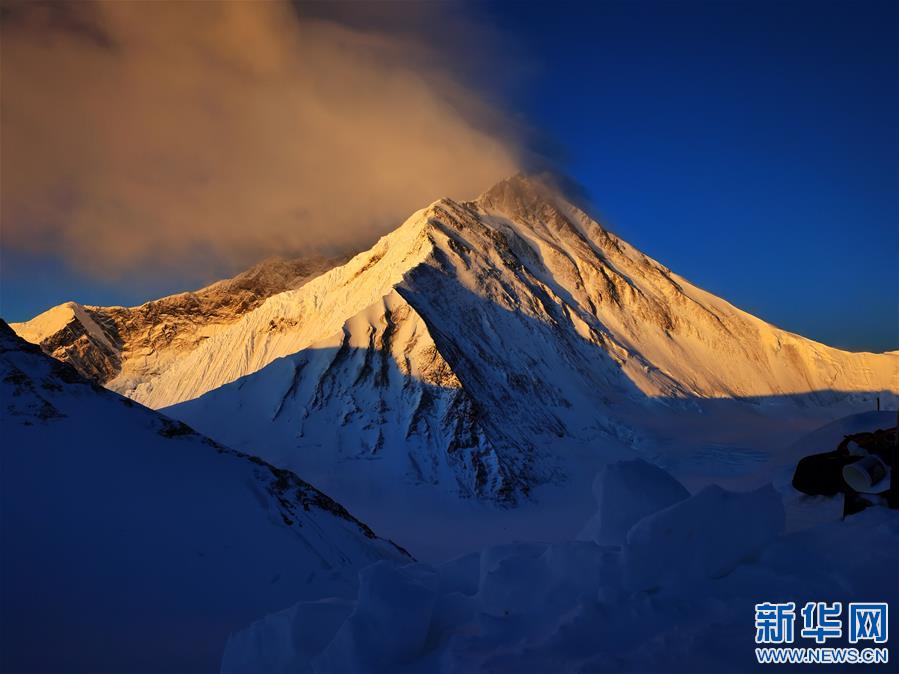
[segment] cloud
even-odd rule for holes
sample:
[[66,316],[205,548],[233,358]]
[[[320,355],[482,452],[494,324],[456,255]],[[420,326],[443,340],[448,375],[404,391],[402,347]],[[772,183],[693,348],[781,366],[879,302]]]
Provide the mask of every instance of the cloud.
[[[27,2],[3,4],[0,106],[0,233],[5,250],[58,256],[80,270],[107,279],[142,271],[185,270],[205,259],[234,268],[270,254],[342,250],[367,244],[415,210],[442,196],[470,198],[515,170],[519,163],[511,133],[502,133],[504,117],[464,80],[421,26],[391,34],[376,22],[345,22],[281,2],[126,3],[122,2],[51,4]],[[472,63],[472,52],[459,62]]]

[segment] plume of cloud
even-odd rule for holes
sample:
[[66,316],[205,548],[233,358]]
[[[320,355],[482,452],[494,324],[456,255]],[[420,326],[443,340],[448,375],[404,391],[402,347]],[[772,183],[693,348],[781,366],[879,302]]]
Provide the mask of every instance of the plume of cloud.
[[123,277],[138,270],[184,270],[203,258],[234,267],[270,254],[336,251],[364,245],[415,210],[442,196],[470,198],[517,169],[515,145],[496,131],[500,117],[435,54],[420,31],[395,35],[300,12],[284,2],[127,3],[123,2],[48,4],[29,2],[3,5],[0,103],[0,241],[6,250],[59,256],[78,269],[105,278]]

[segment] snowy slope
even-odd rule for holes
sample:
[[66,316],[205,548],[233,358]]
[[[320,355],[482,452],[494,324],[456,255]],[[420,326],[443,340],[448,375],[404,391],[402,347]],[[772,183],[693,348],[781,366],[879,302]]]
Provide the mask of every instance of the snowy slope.
[[[778,493],[769,486],[748,492],[731,492],[712,485],[698,492],[646,500],[645,494],[667,492],[675,481],[647,463],[625,462],[598,477],[598,509],[593,518],[618,535],[599,544],[592,540],[494,545],[465,556],[433,565],[378,563],[362,571],[359,593],[353,600],[303,601],[286,610],[264,616],[230,638],[223,658],[222,673],[247,671],[466,674],[478,672],[624,672],[663,674],[678,672],[761,672],[755,658],[754,605],[763,602],[796,602],[795,647],[821,646],[801,636],[800,609],[808,602],[843,602],[842,626],[851,601],[895,602],[899,599],[895,575],[899,562],[899,517],[895,511],[875,507],[841,521],[839,517],[784,534],[784,506]],[[830,447],[841,441],[840,428],[818,431],[817,439]],[[808,666],[780,666],[777,671],[825,671]],[[846,633],[840,638],[826,641],[824,647],[848,646]],[[826,666],[827,671],[858,671],[861,666]],[[634,517],[624,530],[621,510]],[[826,511],[830,504],[818,500],[813,506]],[[614,492],[615,504],[601,498]],[[888,671],[886,664],[865,671]]]
[[542,484],[566,481],[575,472],[597,467],[581,463],[580,455],[615,452],[621,446],[652,453],[685,409],[710,409],[714,402],[746,401],[747,412],[728,412],[746,428],[765,410],[792,406],[822,416],[815,425],[846,412],[846,405],[871,405],[872,393],[899,393],[899,354],[845,353],[773,327],[690,284],[614,236],[540,181],[518,177],[500,183],[472,203],[442,200],[417,213],[370,249],[297,289],[274,296],[133,392],[134,398],[156,408],[180,402],[168,412],[235,446],[250,449],[255,438],[266,437],[265,457],[326,482],[342,499],[377,481],[438,485],[453,492],[508,502]]
[[71,302],[56,306],[24,323],[14,323],[10,326],[25,340],[42,346],[45,353],[70,364],[81,374],[125,395],[138,384],[164,370],[174,361],[183,357],[210,336],[258,306],[269,296],[295,288],[347,259],[331,258],[269,259],[230,279],[217,282],[200,290],[173,295],[130,308],[86,306]]
[[0,381],[3,441],[0,483],[2,557],[0,592],[3,598],[0,653],[3,671],[209,671],[216,668],[228,633],[262,613],[282,609],[298,596],[353,595],[357,569],[378,559],[409,559],[397,546],[377,537],[343,507],[291,473],[223,447],[172,420],[82,379],[70,366],[48,358],[0,322]]

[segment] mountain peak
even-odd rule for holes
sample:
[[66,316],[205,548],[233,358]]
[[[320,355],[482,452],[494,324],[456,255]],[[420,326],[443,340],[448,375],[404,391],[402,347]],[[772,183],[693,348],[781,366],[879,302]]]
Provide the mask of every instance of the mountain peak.
[[503,216],[551,238],[573,234],[581,238],[599,237],[611,245],[618,245],[617,240],[609,239],[609,233],[577,205],[580,200],[578,196],[583,191],[568,178],[548,172],[530,174],[520,173],[499,182],[477,198],[473,205],[485,213]]
[[520,172],[497,183],[477,198],[476,203],[487,208],[494,208],[513,213],[533,211],[538,206],[548,204],[555,204],[560,201],[566,201],[559,188],[559,179],[547,172],[532,174]]

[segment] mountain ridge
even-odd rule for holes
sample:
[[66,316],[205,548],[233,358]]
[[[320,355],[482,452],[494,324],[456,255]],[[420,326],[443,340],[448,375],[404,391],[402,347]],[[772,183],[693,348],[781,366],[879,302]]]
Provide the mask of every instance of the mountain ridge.
[[162,371],[173,360],[192,350],[211,334],[255,308],[271,295],[299,286],[330,268],[346,261],[346,256],[330,258],[320,257],[288,259],[274,257],[265,260],[232,278],[217,281],[198,290],[176,293],[132,307],[84,305],[70,301],[54,307],[25,322],[9,324],[19,335],[30,342],[40,344],[45,353],[70,364],[82,375],[119,392],[126,392],[146,377]]

